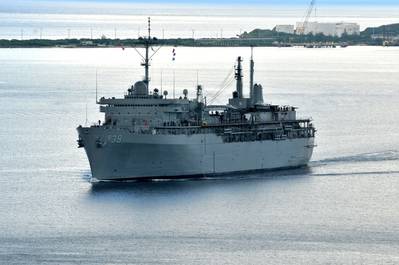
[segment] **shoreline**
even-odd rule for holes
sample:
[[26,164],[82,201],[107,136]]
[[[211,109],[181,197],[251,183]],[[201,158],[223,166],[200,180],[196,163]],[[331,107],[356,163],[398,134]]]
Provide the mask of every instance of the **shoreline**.
[[[273,38],[262,38],[256,39],[252,38],[246,39],[242,38],[220,39],[166,39],[160,40],[156,39],[152,41],[153,45],[160,46],[185,47],[278,47],[282,48],[287,47],[324,48],[330,48],[354,46],[388,46],[399,47],[399,42],[389,43],[382,41],[374,41],[370,42],[364,41],[355,41],[353,40],[349,42],[345,41],[312,41],[312,40],[300,42],[287,42],[279,41]],[[33,39],[31,40],[0,40],[0,48],[118,48],[139,47],[143,47],[143,39],[59,39],[55,40]]]
[[149,42],[153,45],[160,46],[207,47],[298,47],[302,46],[308,48],[329,48],[355,46],[399,46],[399,23],[397,24],[385,25],[375,28],[369,28],[355,35],[344,34],[340,37],[336,36],[328,36],[321,34],[307,34],[283,33],[267,29],[255,29],[250,32],[245,32],[237,37],[223,38],[181,38],[159,39],[154,37],[149,40],[141,37],[136,39],[110,39],[105,37],[94,39],[88,38],[48,39],[28,39],[24,40],[12,39],[0,39],[0,48],[49,48],[53,47],[72,48],[83,48],[142,47]]

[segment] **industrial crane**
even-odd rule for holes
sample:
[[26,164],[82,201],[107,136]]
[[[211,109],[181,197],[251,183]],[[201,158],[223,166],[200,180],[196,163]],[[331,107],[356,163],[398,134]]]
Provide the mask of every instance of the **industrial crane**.
[[312,0],[305,15],[305,17],[303,22],[300,26],[299,24],[296,30],[297,34],[303,35],[304,34],[306,29],[308,25],[309,19],[311,15],[315,5],[316,1],[317,0]]

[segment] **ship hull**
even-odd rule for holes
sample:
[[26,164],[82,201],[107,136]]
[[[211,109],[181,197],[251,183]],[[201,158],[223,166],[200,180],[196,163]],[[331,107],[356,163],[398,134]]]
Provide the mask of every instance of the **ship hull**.
[[307,165],[312,155],[314,143],[314,138],[303,138],[242,142],[224,142],[222,137],[212,134],[173,135],[151,134],[137,134],[124,130],[106,129],[98,127],[83,128],[79,126],[78,131],[88,157],[92,173],[92,177],[98,180],[152,179],[186,178],[221,175],[239,172],[251,172],[287,168],[293,168]]

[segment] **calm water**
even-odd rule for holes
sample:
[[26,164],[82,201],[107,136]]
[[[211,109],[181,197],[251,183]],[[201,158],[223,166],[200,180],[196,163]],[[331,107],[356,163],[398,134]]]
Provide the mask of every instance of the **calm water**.
[[[85,110],[87,105],[89,122],[99,119],[95,98],[95,74],[98,70],[99,95],[110,96],[122,95],[131,82],[143,76],[138,64],[139,59],[134,50],[108,49],[0,49],[0,143],[0,264],[93,264],[97,263],[124,264],[399,264],[399,48],[352,47],[344,49],[255,48],[256,68],[256,81],[264,85],[266,101],[278,104],[291,104],[299,107],[299,116],[312,117],[318,130],[316,148],[311,164],[305,169],[245,176],[241,175],[212,180],[111,184],[89,184],[90,170],[83,150],[77,148],[75,126],[86,123]],[[183,88],[188,88],[193,97],[197,74],[209,98],[219,89],[221,82],[231,69],[236,56],[242,55],[248,66],[249,48],[177,48],[177,60],[172,64],[170,47],[164,47],[153,61],[152,86],[161,87],[161,71],[163,76],[162,88],[172,91],[173,71],[176,77],[176,95],[180,95]],[[233,90],[231,86],[215,103],[223,103]]]

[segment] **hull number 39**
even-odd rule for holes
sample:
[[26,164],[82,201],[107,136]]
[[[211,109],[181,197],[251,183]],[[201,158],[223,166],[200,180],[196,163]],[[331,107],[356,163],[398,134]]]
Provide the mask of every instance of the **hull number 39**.
[[122,135],[108,135],[107,139],[109,143],[121,143],[122,141]]

